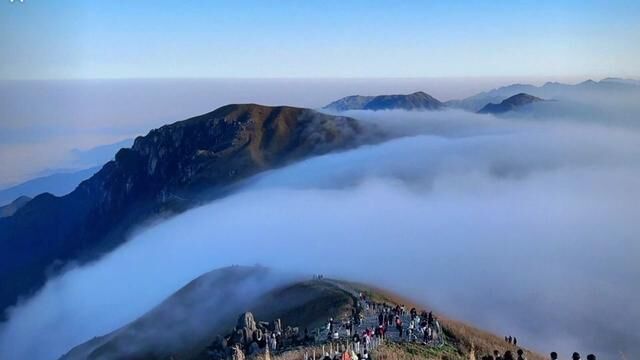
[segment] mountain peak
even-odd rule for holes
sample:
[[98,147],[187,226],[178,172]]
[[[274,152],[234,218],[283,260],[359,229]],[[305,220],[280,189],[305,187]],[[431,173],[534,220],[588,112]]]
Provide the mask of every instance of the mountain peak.
[[367,96],[354,95],[345,97],[328,104],[324,108],[336,111],[359,110],[371,110],[375,111],[380,110],[437,110],[443,108],[444,104],[430,95],[422,91],[418,91],[410,94],[397,94],[389,95]]
[[[69,261],[91,259],[124,241],[131,227],[157,216],[179,212],[215,196],[222,188],[267,169],[281,166],[314,155],[353,146],[362,129],[356,120],[347,117],[327,115],[308,109],[283,106],[272,107],[254,104],[235,104],[222,107],[208,113],[151,130],[147,135],[136,138],[132,147],[122,149],[94,175],[80,184],[73,192],[61,197],[42,194],[29,201],[16,213],[0,220],[0,263],[4,269],[0,273],[0,310],[14,303],[18,297],[36,289],[44,282],[47,268],[55,263],[63,264]],[[21,264],[28,260],[34,264],[26,274],[19,271]]]
[[491,103],[488,104],[478,111],[478,113],[485,114],[489,113],[494,114],[504,113],[510,111],[514,110],[522,106],[537,102],[544,101],[544,100],[535,96],[525,93],[519,93],[508,98],[504,100],[499,104]]

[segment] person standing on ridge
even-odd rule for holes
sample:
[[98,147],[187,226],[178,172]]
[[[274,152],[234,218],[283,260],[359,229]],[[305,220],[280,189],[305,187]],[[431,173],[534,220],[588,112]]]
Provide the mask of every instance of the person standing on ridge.
[[558,356],[556,352],[551,352],[550,355],[550,359],[553,360],[557,360],[558,358]]
[[360,354],[360,337],[356,330],[352,338],[352,340],[354,345],[354,349],[357,354]]
[[522,349],[518,349],[517,352],[518,355],[517,360],[526,360],[525,356],[524,355],[524,351]]

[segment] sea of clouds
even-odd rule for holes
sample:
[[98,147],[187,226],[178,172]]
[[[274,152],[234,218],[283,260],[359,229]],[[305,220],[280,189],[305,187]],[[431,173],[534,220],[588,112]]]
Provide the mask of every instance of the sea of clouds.
[[434,307],[437,311],[503,335],[517,335],[520,344],[543,352],[558,351],[566,358],[572,351],[593,352],[605,359],[640,357],[640,307],[636,306],[640,293],[640,221],[640,133],[636,126],[612,127],[606,120],[583,122],[578,119],[547,119],[499,118],[450,110],[435,112],[352,112],[348,115],[376,125],[394,137],[388,141],[310,159],[256,176],[234,194],[139,231],[132,239],[97,262],[77,268],[50,280],[40,292],[11,311],[9,321],[0,327],[0,358],[55,359],[79,343],[109,332],[137,318],[192,279],[211,269],[232,264],[260,264],[286,271],[330,276],[362,281],[393,290]]

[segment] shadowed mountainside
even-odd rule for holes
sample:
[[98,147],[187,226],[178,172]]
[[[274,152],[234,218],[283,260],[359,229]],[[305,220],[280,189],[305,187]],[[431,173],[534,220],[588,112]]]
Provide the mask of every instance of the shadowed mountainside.
[[172,354],[178,354],[178,358],[200,359],[204,348],[218,335],[227,333],[234,326],[239,313],[250,310],[257,319],[281,319],[284,324],[300,324],[310,328],[320,326],[326,319],[327,314],[345,313],[352,302],[351,295],[326,282],[286,280],[271,290],[260,285],[275,281],[270,269],[259,267],[232,266],[209,272],[195,279],[169,297],[159,305],[133,322],[109,334],[95,338],[74,348],[60,359],[67,360],[96,359],[154,359],[165,358]]
[[123,242],[127,233],[135,226],[153,218],[179,212],[220,195],[223,188],[264,170],[280,166],[313,155],[354,146],[362,128],[354,119],[323,114],[307,109],[288,107],[270,107],[252,104],[224,106],[212,112],[153,130],[143,137],[138,137],[131,148],[122,149],[98,172],[67,195],[59,197],[46,193],[35,197],[12,216],[0,219],[0,310],[16,303],[20,295],[27,295],[44,283],[46,273],[60,268],[71,262],[90,260]]

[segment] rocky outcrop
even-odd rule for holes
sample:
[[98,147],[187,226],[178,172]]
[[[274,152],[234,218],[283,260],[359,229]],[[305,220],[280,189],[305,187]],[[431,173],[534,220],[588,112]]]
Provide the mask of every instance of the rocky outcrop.
[[0,310],[14,303],[20,295],[24,295],[38,288],[44,281],[46,271],[53,271],[71,261],[84,261],[92,259],[120,244],[132,227],[151,218],[179,212],[220,195],[224,188],[261,171],[274,168],[313,155],[354,146],[362,128],[354,119],[323,114],[307,109],[288,107],[271,107],[252,104],[224,106],[212,112],[153,130],[145,136],[137,138],[132,147],[123,149],[95,175],[80,184],[74,191],[62,197],[45,194],[38,195],[10,217],[0,218]]

